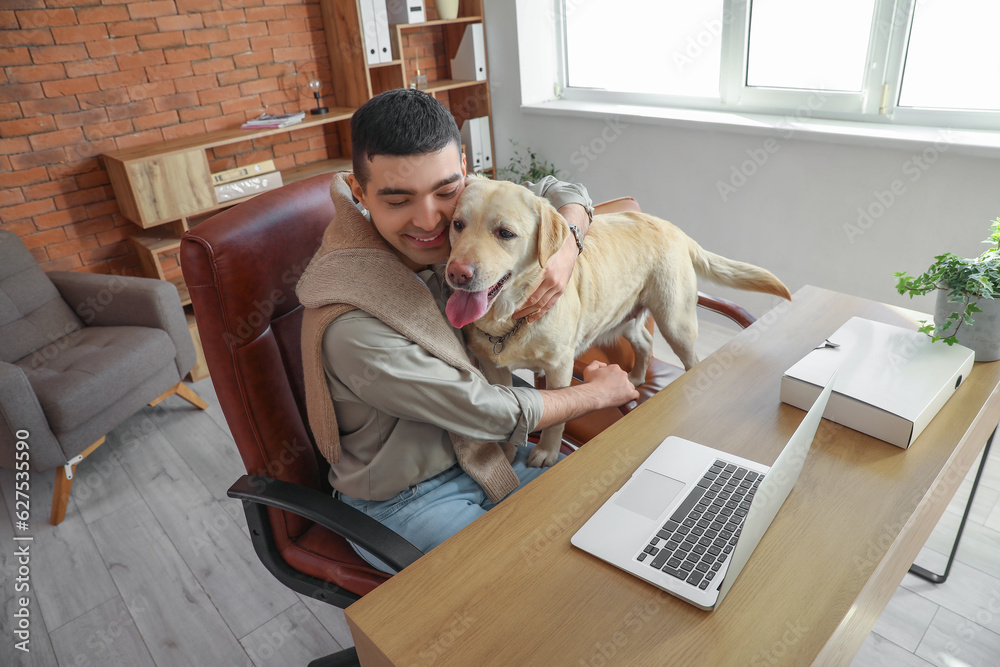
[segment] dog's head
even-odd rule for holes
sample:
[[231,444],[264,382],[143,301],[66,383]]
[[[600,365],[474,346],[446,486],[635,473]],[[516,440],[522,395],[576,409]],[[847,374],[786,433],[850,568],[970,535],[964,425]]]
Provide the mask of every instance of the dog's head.
[[545,198],[538,197],[522,186],[513,183],[472,177],[468,179],[457,205],[450,231],[451,252],[446,269],[447,282],[455,291],[445,310],[452,325],[460,328],[479,319],[491,309],[496,319],[507,319],[531,295],[539,281],[546,262],[562,247],[569,232],[566,222]]

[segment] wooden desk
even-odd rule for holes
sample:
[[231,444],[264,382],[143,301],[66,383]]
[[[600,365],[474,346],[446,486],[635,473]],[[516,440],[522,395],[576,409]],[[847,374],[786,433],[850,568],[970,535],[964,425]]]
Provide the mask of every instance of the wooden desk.
[[677,435],[770,465],[805,413],[779,402],[779,379],[786,369],[853,315],[917,328],[900,309],[807,286],[795,294],[793,304],[782,304],[649,401],[463,531],[347,609],[346,613],[363,665],[763,665],[849,665],[1000,418],[1000,362],[976,365],[969,377],[908,451],[824,420],[795,487],[719,610],[705,613],[571,546],[570,537],[667,435]]

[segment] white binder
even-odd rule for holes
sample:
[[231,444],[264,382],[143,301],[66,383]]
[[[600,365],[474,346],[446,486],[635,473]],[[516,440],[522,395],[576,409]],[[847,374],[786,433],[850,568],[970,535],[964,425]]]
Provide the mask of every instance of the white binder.
[[378,62],[383,63],[391,62],[393,59],[393,52],[389,28],[389,23],[387,11],[387,2],[392,2],[396,0],[370,0],[373,2],[375,27],[378,46],[379,58]]
[[367,63],[370,65],[380,64],[381,58],[376,27],[374,0],[359,0],[359,5],[361,17],[362,31],[364,38],[364,46],[366,54]]
[[972,370],[975,353],[960,345],[948,346],[942,343],[931,343],[930,337],[916,331],[854,316],[787,371],[781,379],[780,400],[799,408],[808,407],[832,372],[837,370],[837,380],[824,417],[905,449],[911,445]]
[[482,133],[480,127],[481,118],[472,118],[465,121],[462,126],[461,132],[467,160],[467,167],[474,172],[478,172],[484,169],[483,162]]
[[490,119],[487,115],[478,119],[481,139],[480,147],[482,152],[482,162],[484,170],[492,169],[493,165],[490,131]]
[[422,23],[426,21],[425,13],[424,0],[385,0],[389,24],[409,24]]
[[482,81],[487,79],[484,35],[482,22],[467,25],[455,58],[451,60],[451,74],[453,79],[467,81]]

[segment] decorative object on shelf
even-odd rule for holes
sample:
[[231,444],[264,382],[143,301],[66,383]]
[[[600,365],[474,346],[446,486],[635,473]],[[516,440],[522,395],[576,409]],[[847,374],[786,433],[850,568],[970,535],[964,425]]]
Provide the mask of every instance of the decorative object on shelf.
[[328,108],[322,105],[320,92],[322,84],[318,78],[312,77],[308,82],[307,86],[311,90],[316,102],[316,108],[309,111],[311,115],[316,115],[324,114],[328,112]]
[[958,343],[974,350],[977,362],[1000,360],[1000,246],[1000,217],[991,223],[992,234],[984,243],[993,245],[978,258],[964,258],[948,253],[937,256],[933,264],[920,276],[909,276],[904,272],[897,272],[897,290],[900,294],[923,295],[938,289],[934,323],[922,321],[920,331],[931,336],[933,341],[941,340],[949,345]]
[[424,90],[426,90],[428,86],[428,82],[426,74],[421,74],[420,69],[417,69],[415,74],[409,78],[410,88]]
[[295,113],[273,114],[264,113],[258,117],[245,122],[240,128],[244,129],[283,128],[301,122],[305,116],[304,112],[297,112]]
[[459,4],[459,0],[435,0],[435,5],[439,18],[445,20],[455,20],[458,16]]

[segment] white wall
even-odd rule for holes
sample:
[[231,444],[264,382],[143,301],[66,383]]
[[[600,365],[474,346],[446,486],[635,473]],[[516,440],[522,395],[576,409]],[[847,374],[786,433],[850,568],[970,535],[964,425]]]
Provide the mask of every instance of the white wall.
[[[636,197],[644,210],[674,222],[709,250],[769,268],[793,291],[809,284],[924,311],[933,310],[931,297],[911,299],[896,294],[894,271],[922,272],[943,251],[974,257],[983,251],[991,220],[1000,215],[1000,159],[976,156],[942,143],[874,145],[859,140],[847,145],[775,132],[768,134],[700,124],[668,125],[651,121],[548,115],[522,111],[515,9],[511,0],[490,0],[485,3],[497,166],[506,165],[511,155],[510,137],[566,170],[566,179],[586,184],[596,202],[628,194]],[[712,292],[735,299],[758,314],[769,308],[773,298],[709,287]],[[736,191],[720,194],[718,183],[739,183],[746,172],[750,174]],[[584,154],[587,147],[604,151],[590,159]],[[859,207],[875,214],[859,222]]]

